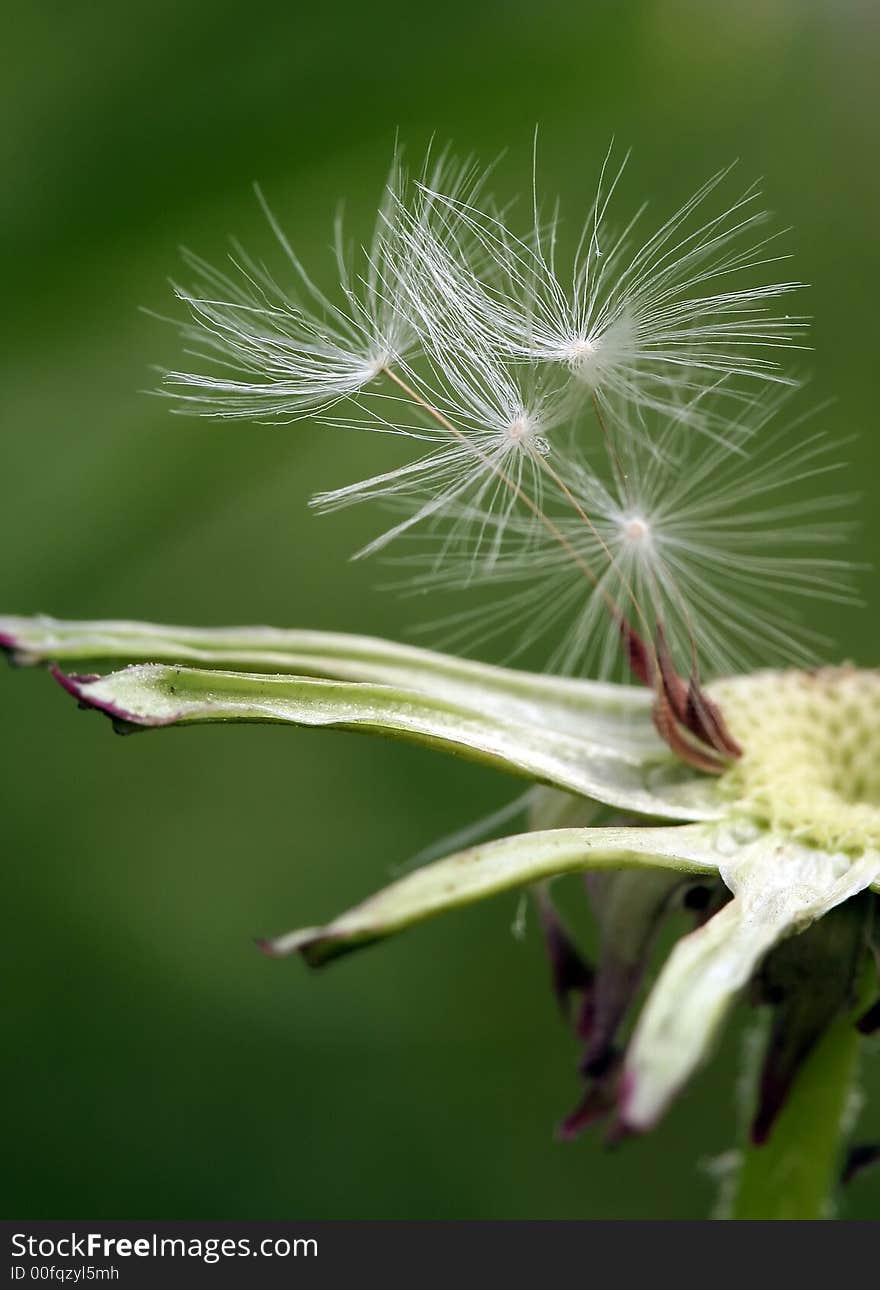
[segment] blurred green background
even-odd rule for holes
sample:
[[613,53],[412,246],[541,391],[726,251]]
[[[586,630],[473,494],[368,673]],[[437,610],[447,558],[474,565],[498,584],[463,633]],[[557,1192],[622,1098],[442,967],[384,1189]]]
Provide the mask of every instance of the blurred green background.
[[[151,364],[180,361],[175,333],[138,309],[167,310],[179,242],[219,261],[233,232],[259,256],[270,240],[250,187],[258,178],[305,259],[330,283],[329,225],[337,199],[346,197],[354,232],[366,232],[397,128],[414,156],[433,134],[489,158],[510,145],[499,179],[514,188],[527,179],[533,124],[540,122],[547,187],[586,205],[610,135],[636,149],[630,179],[663,210],[727,160],[741,156],[744,176],[765,175],[769,203],[794,227],[797,274],[813,283],[815,398],[839,395],[824,424],[856,440],[847,450],[864,491],[859,559],[870,560],[877,544],[876,287],[880,267],[877,88],[880,12],[870,0],[640,0],[624,3],[447,0],[444,4],[104,2],[9,6],[0,120],[4,260],[0,583],[3,611],[209,624],[263,622],[403,636],[420,610],[374,589],[383,572],[346,561],[377,520],[365,512],[317,519],[305,507],[311,491],[381,468],[381,444],[304,424],[274,429],[176,418],[150,396]],[[210,728],[118,740],[98,717],[80,714],[42,672],[0,673],[5,765],[0,789],[5,885],[2,973],[6,984],[3,1212],[27,1217],[697,1217],[708,1213],[715,1189],[702,1165],[733,1143],[737,1029],[654,1136],[608,1153],[595,1138],[558,1146],[551,1128],[576,1099],[575,1049],[554,1011],[535,927],[521,943],[509,933],[516,902],[501,900],[448,918],[319,974],[262,959],[250,938],[328,916],[383,884],[391,869],[433,839],[507,801],[519,786],[495,773],[401,745],[273,728]],[[877,663],[878,611],[871,604],[862,611],[816,609],[816,622],[835,631],[842,656]],[[873,1064],[859,1136],[880,1138],[880,1063]],[[852,1190],[847,1215],[876,1214],[880,1180],[867,1177]]]

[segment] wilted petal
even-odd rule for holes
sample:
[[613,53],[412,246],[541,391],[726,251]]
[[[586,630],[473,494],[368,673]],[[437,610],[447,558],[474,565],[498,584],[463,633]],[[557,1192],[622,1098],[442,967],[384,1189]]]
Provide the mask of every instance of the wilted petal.
[[[620,1022],[638,990],[656,933],[677,895],[690,883],[694,891],[705,891],[707,903],[711,903],[713,890],[723,885],[712,875],[712,886],[693,886],[692,877],[659,869],[646,872],[611,871],[586,873],[585,882],[600,931],[600,947],[597,968],[591,979],[591,988],[585,991],[578,1022],[578,1034],[588,1042],[581,1066],[585,1074],[598,1076],[603,1070]],[[546,788],[534,789],[530,815],[531,828],[584,827],[590,824],[598,809],[593,802]]]
[[678,873],[658,870],[646,873],[618,872],[588,874],[586,880],[592,906],[597,915],[600,928],[600,946],[596,977],[589,1001],[589,1011],[584,1017],[580,1031],[587,1042],[582,1067],[585,1074],[597,1074],[607,1055],[622,1020],[639,988],[656,933],[676,894],[688,878]]
[[681,940],[674,948],[642,1012],[628,1052],[621,1087],[621,1122],[635,1131],[650,1128],[708,1053],[729,1007],[769,949],[786,936],[800,930],[876,880],[880,871],[880,853],[872,850],[857,856],[824,852],[768,832],[751,839],[724,826],[716,834],[716,855],[721,875],[736,897],[701,928]]
[[568,1017],[570,1009],[570,996],[576,993],[589,994],[594,978],[594,970],[583,957],[557,912],[546,889],[540,886],[536,891],[535,896],[551,971],[553,990],[564,1016]]
[[617,1084],[620,1072],[620,1056],[615,1056],[604,1071],[590,1082],[579,1104],[560,1124],[557,1129],[557,1138],[561,1141],[571,1141],[588,1128],[605,1120],[614,1110],[617,1098]]

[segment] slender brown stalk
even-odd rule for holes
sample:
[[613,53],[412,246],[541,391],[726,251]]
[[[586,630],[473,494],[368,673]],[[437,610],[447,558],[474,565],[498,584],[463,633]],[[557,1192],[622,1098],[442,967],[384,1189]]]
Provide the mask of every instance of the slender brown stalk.
[[[420,395],[418,391],[386,365],[381,371],[416,404],[461,443],[498,478],[535,517],[578,567],[593,587],[599,592],[616,621],[623,621],[624,615],[618,604],[602,584],[600,579],[593,569],[554,522],[511,476],[496,462],[474,444],[438,409]],[[606,552],[607,548],[584,513],[578,508],[580,514],[590,525]],[[548,466],[554,480],[562,484],[557,474]],[[577,505],[572,497],[572,504]]]
[[[618,487],[622,487],[627,477],[612,434],[604,415],[597,395],[594,390],[592,397],[592,404],[603,438],[606,450],[618,481]],[[699,687],[699,660],[693,623],[688,606],[673,581],[672,591],[676,598],[678,606],[687,630],[691,659],[691,673],[693,684]],[[653,571],[648,569],[656,615],[660,599]],[[647,623],[634,595],[630,590],[631,597],[643,623],[647,628]],[[658,627],[662,632],[662,625],[658,619]]]
[[[620,631],[629,667],[642,683],[656,692],[655,723],[660,734],[679,756],[706,772],[719,773],[724,767],[724,758],[736,755],[736,746],[726,731],[721,715],[702,693],[695,670],[689,688],[675,671],[664,644],[661,658],[649,623],[631,585],[616,565],[615,558],[588,515],[553,466],[542,457],[542,467],[588,527],[618,575],[645,632],[645,637],[635,630],[626,613],[571,541],[520,484],[399,374],[385,364],[380,371],[416,405],[482,462],[544,527],[599,594]],[[619,458],[595,397],[594,406],[615,469],[621,470]],[[694,659],[696,646],[688,618],[688,628]],[[662,645],[662,623],[658,625]]]

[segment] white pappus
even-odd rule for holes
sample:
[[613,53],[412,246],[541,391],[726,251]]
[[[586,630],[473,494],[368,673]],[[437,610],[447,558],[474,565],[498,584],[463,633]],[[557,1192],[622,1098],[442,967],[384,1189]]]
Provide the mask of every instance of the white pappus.
[[716,173],[648,237],[636,238],[644,207],[615,234],[608,231],[609,209],[627,160],[611,175],[606,156],[596,199],[564,270],[559,209],[544,218],[534,191],[528,227],[521,235],[487,191],[487,173],[442,155],[411,182],[396,157],[371,239],[353,272],[338,221],[334,247],[340,292],[338,303],[314,283],[266,207],[296,285],[293,293],[239,249],[227,275],[190,256],[199,289],[179,294],[191,312],[183,334],[208,363],[204,373],[167,373],[183,409],[211,415],[290,421],[313,413],[331,427],[396,435],[417,445],[416,454],[390,469],[328,489],[313,499],[320,510],[374,500],[395,512],[394,523],[359,552],[366,555],[407,537],[397,563],[412,564],[422,593],[477,587],[489,598],[451,625],[469,643],[491,633],[473,628],[480,617],[524,647],[547,635],[553,668],[609,675],[621,665],[621,629],[629,646],[644,644],[641,679],[656,678],[663,645],[684,674],[719,673],[751,659],[805,661],[815,643],[800,622],[797,601],[808,593],[847,598],[846,562],[826,552],[845,536],[845,525],[815,519],[841,502],[839,496],[790,497],[830,469],[827,441],[796,424],[785,432],[772,429],[779,388],[798,385],[780,366],[775,351],[797,346],[804,320],[771,312],[800,283],[753,281],[780,258],[754,185],[712,214],[710,206],[730,171]]

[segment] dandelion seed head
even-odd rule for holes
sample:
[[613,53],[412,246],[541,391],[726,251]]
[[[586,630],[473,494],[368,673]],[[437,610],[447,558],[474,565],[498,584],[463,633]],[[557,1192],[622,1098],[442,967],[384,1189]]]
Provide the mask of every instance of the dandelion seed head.
[[809,663],[828,642],[809,630],[796,603],[818,596],[850,602],[849,566],[829,550],[845,539],[846,524],[828,517],[844,500],[836,492],[795,500],[778,490],[831,479],[826,440],[796,425],[789,442],[772,425],[779,402],[771,392],[797,387],[779,357],[799,344],[806,320],[776,308],[800,283],[775,277],[781,254],[754,185],[718,202],[730,170],[719,171],[649,232],[642,207],[614,230],[610,213],[628,158],[614,168],[609,150],[578,244],[566,258],[559,204],[542,211],[534,184],[531,218],[523,231],[488,191],[488,172],[442,153],[411,180],[396,156],[369,242],[350,248],[337,219],[333,243],[338,290],[324,293],[301,262],[271,209],[260,199],[284,264],[280,275],[236,245],[226,271],[187,255],[193,286],[175,290],[190,314],[182,332],[198,367],[165,375],[180,408],[209,416],[288,421],[311,415],[332,428],[391,435],[412,450],[402,465],[329,488],[312,498],[319,511],[371,501],[393,513],[394,521],[357,554],[390,550],[392,562],[414,571],[419,594],[479,589],[481,605],[438,624],[434,643],[473,647],[497,632],[516,642],[507,660],[547,640],[552,670],[610,676],[624,668],[621,629],[631,626],[650,650],[663,640],[679,673],[721,674],[759,663]]
[[[528,516],[509,516],[504,547],[488,569],[475,548],[448,552],[438,566],[416,551],[398,564],[432,592],[469,592],[481,598],[480,606],[430,621],[426,628],[446,645],[477,649],[497,635],[514,645],[505,662],[543,644],[551,670],[610,678],[624,673],[617,620],[608,614],[608,598],[618,604],[645,638],[654,641],[661,630],[680,672],[717,676],[770,664],[812,665],[830,643],[804,620],[803,610],[811,599],[857,605],[850,563],[835,551],[847,541],[850,525],[835,514],[851,507],[852,497],[827,488],[840,465],[832,454],[833,441],[799,421],[779,418],[788,400],[768,394],[761,403],[746,405],[726,441],[698,434],[687,417],[664,419],[657,412],[633,425],[618,426],[613,455],[600,478],[591,466],[569,459],[563,489],[545,480],[543,504],[555,532],[544,530]],[[470,514],[469,528],[493,533],[491,516]],[[596,585],[585,579],[578,561],[596,571]]]
[[553,455],[553,438],[566,421],[567,402],[554,392],[540,391],[532,383],[486,355],[472,362],[460,356],[435,370],[430,381],[407,371],[408,401],[377,395],[359,399],[360,417],[331,423],[361,429],[378,429],[422,442],[423,453],[401,467],[318,494],[312,504],[322,511],[360,503],[380,501],[404,517],[380,534],[359,555],[372,554],[422,526],[436,542],[438,564],[466,547],[493,560],[501,554],[507,522],[539,506],[544,492],[543,462]]
[[572,258],[564,266],[561,254],[561,217],[557,209],[543,219],[535,199],[534,226],[520,235],[498,212],[434,189],[429,194],[432,217],[417,224],[404,218],[400,237],[413,269],[406,286],[408,303],[428,345],[438,350],[479,345],[512,362],[561,363],[577,385],[603,397],[621,395],[642,406],[668,410],[686,369],[703,374],[703,383],[723,374],[749,380],[788,381],[773,351],[797,345],[806,320],[789,313],[773,315],[774,303],[802,285],[793,281],[749,283],[747,274],[764,274],[786,256],[777,249],[778,234],[763,231],[768,216],[758,206],[759,191],[752,185],[713,213],[709,204],[729,172],[715,174],[643,241],[636,233],[644,213],[641,209],[616,233],[608,231],[609,207],[627,162],[606,182],[609,157],[602,171],[597,197]]
[[[190,318],[179,326],[189,354],[200,361],[201,370],[169,370],[164,373],[164,392],[174,398],[175,410],[213,417],[291,421],[322,412],[373,384],[387,367],[401,365],[421,347],[404,299],[403,276],[408,270],[399,240],[412,188],[399,156],[395,155],[370,241],[357,248],[347,245],[341,214],[334,225],[333,258],[337,286],[329,292],[320,287],[300,260],[285,230],[258,188],[257,195],[281,260],[275,270],[234,242],[227,269],[218,269],[188,251],[182,255],[191,277],[191,286],[174,286],[174,295],[187,309]],[[435,181],[443,177],[455,192],[465,179],[441,158],[434,169]]]

